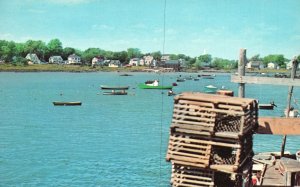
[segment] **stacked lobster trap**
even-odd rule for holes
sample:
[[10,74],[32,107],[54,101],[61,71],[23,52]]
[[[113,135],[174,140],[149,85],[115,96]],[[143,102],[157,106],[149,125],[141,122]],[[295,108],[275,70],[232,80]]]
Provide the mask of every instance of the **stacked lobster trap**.
[[192,186],[196,187],[201,186],[240,186],[251,178],[251,164],[253,153],[252,149],[253,141],[253,134],[257,127],[258,123],[258,105],[256,100],[243,98],[239,98],[220,95],[216,95],[197,93],[182,93],[174,98],[174,103],[173,116],[170,129],[169,143],[166,157],[167,161],[171,161],[172,165],[172,175],[171,182],[173,186]]

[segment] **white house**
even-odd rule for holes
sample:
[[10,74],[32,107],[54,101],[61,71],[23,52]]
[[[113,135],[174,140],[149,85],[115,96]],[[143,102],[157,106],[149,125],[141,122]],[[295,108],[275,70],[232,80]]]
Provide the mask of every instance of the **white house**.
[[129,65],[134,66],[139,66],[140,64],[140,59],[138,58],[132,58],[131,60],[130,58]]
[[263,69],[264,67],[264,65],[262,61],[249,61],[246,66],[247,69]]
[[[288,69],[288,70],[292,68],[292,65],[293,61],[291,61],[286,64],[286,69]],[[300,62],[298,65],[298,69],[300,69]]]
[[164,62],[170,60],[170,55],[168,54],[163,54],[161,58],[161,61]]
[[94,57],[92,60],[92,66],[100,65],[104,65],[104,60],[102,58],[98,57]]
[[118,60],[110,60],[109,65],[108,63],[108,67],[116,68],[121,66],[121,62]]
[[152,63],[154,59],[154,57],[150,55],[145,56],[143,57],[144,61],[144,65],[146,66],[150,66]]
[[80,64],[81,64],[81,58],[75,54],[73,54],[69,56],[68,59],[67,63],[70,64],[75,64],[73,65]]
[[61,56],[51,56],[49,59],[49,64],[62,64],[64,62]]
[[267,68],[270,69],[277,69],[278,65],[276,63],[272,62],[271,62],[267,64]]
[[32,53],[28,53],[25,58],[29,60],[28,64],[40,64],[41,62],[36,54]]

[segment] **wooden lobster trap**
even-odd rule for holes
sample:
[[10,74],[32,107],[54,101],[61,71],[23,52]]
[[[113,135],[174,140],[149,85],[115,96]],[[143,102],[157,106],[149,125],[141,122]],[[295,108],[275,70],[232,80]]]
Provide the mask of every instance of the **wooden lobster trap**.
[[252,147],[253,142],[252,135],[246,136],[239,140],[219,138],[216,137],[214,138],[197,135],[171,131],[167,153],[166,158],[167,161],[172,161],[173,163],[196,167],[214,169],[212,170],[231,173],[236,171],[252,158],[253,154]]
[[236,139],[240,137],[253,132],[257,128],[258,120],[258,105],[256,100],[250,99],[232,97],[220,95],[215,95],[199,93],[194,93],[186,92],[175,97],[172,122],[171,127],[176,128],[177,132],[189,133],[194,134],[230,138],[234,138]]
[[219,187],[237,187],[246,186],[249,184],[251,176],[251,167],[252,166],[248,165],[238,170],[238,172],[230,174],[231,173],[225,173],[208,169],[183,165],[172,162],[172,166],[171,183],[173,187],[212,187],[210,186]]
[[192,187],[190,186],[197,187],[211,187],[215,186],[214,181],[214,171],[201,168],[182,165],[180,164],[172,163],[172,168],[171,183],[173,187]]

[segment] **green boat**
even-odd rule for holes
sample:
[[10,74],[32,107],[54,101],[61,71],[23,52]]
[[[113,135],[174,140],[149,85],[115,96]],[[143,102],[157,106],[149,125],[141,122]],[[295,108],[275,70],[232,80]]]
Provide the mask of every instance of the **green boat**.
[[172,86],[164,86],[158,85],[158,81],[156,80],[152,81],[147,81],[144,83],[142,83],[138,84],[138,87],[142,89],[171,89],[174,87]]

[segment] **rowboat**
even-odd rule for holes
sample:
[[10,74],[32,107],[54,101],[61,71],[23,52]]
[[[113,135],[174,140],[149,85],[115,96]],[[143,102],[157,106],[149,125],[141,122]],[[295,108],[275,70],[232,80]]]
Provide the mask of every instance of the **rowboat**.
[[127,92],[124,90],[119,90],[117,91],[113,90],[110,92],[103,92],[103,95],[127,95]]
[[270,104],[260,104],[258,105],[259,109],[268,110],[273,110],[274,109],[274,105]]
[[53,102],[54,106],[80,106],[82,103],[79,101],[68,102],[60,101],[57,101]]
[[128,90],[129,88],[129,86],[115,86],[101,85],[101,89],[110,90]]
[[212,85],[207,85],[209,86],[205,86],[204,91],[205,93],[209,93],[214,94],[216,93],[218,88]]

